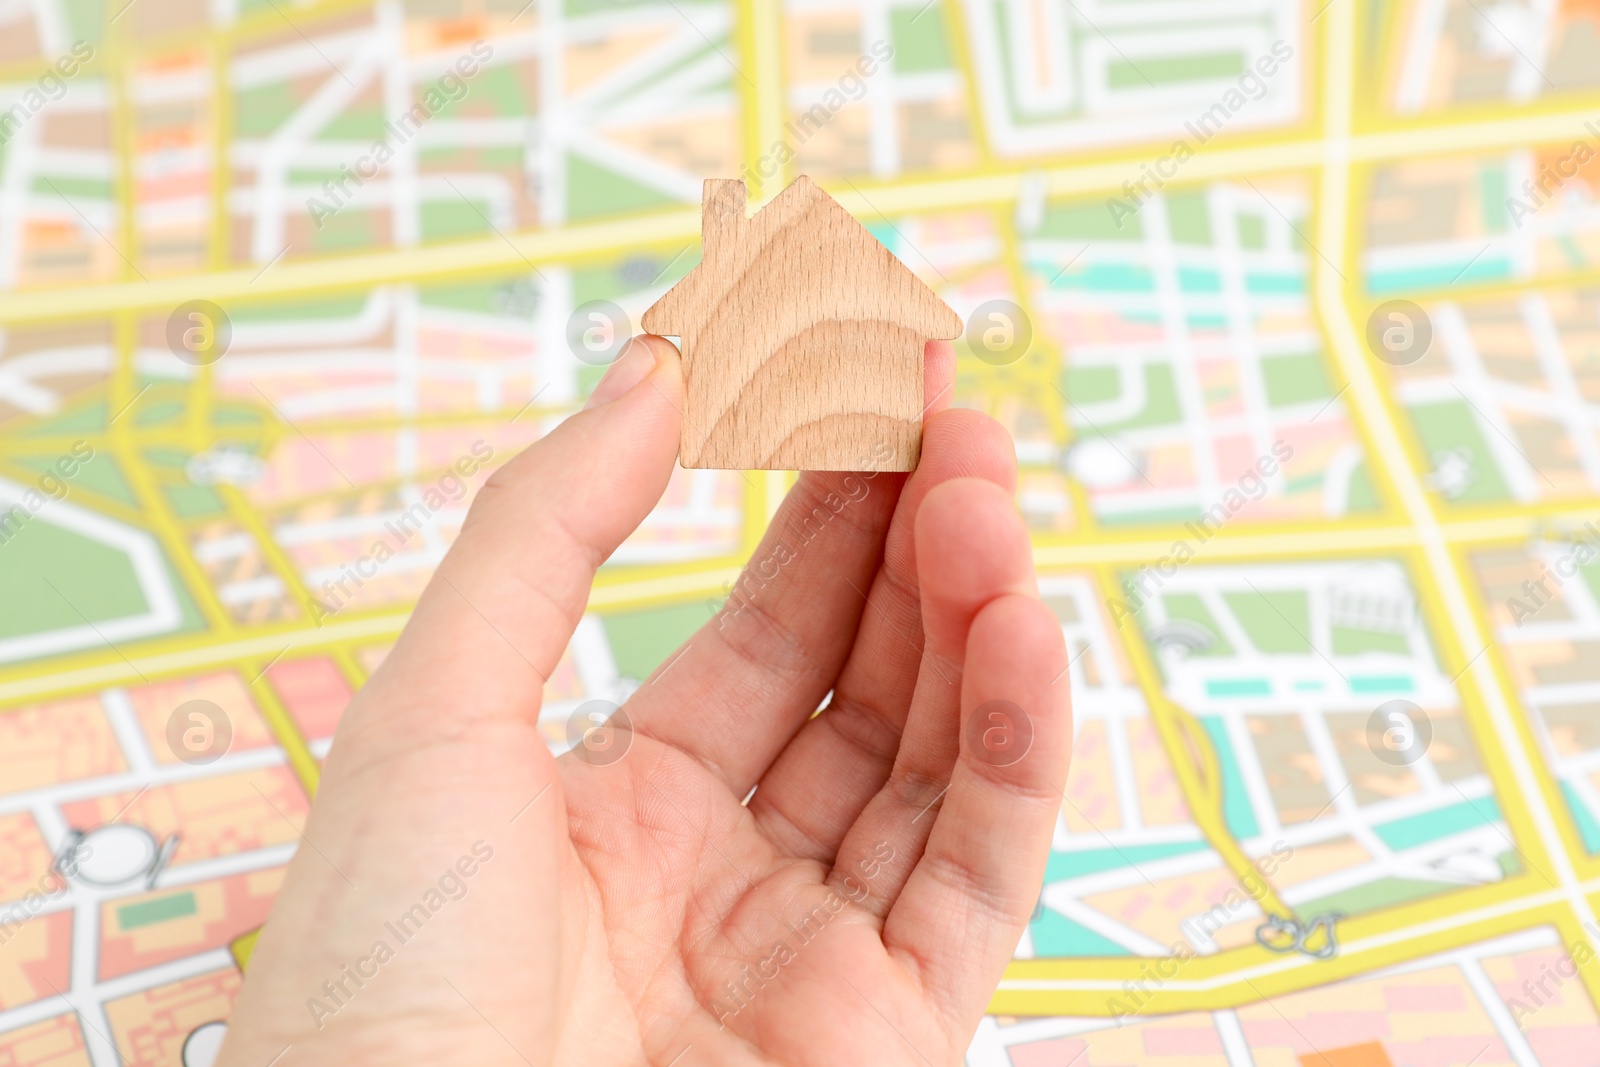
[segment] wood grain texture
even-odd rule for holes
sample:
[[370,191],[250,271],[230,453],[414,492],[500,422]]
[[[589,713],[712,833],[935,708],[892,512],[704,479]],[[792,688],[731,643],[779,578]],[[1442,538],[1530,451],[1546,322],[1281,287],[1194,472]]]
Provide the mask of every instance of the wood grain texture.
[[746,218],[746,191],[742,181],[710,179],[703,185],[703,262],[646,311],[641,323],[649,332],[681,338],[687,396],[679,460],[687,468],[912,471],[919,459],[923,416],[924,346],[927,339],[959,337],[963,324],[958,316],[831,197],[802,175],[752,218]]

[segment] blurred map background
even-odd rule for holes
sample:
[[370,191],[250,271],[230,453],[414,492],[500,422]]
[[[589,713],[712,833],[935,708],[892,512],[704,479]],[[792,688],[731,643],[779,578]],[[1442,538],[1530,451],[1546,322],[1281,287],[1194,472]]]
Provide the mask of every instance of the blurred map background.
[[[1327,1067],[1600,1064],[1600,558],[1600,162],[1600,5],[1584,0],[520,0],[0,0],[0,1065],[209,1064],[343,707],[387,650],[485,474],[578,406],[604,369],[575,356],[573,325],[604,300],[632,320],[698,261],[700,179],[743,175],[763,200],[800,172],[816,178],[963,316],[1009,300],[1027,337],[1003,359],[961,341],[956,403],[989,411],[1015,434],[1042,581],[1072,645],[1076,755],[1039,908],[968,1057],[982,1067],[1162,1063]],[[679,471],[659,509],[609,565],[546,701],[553,745],[579,702],[626,695],[713,611],[789,480],[786,474]]]

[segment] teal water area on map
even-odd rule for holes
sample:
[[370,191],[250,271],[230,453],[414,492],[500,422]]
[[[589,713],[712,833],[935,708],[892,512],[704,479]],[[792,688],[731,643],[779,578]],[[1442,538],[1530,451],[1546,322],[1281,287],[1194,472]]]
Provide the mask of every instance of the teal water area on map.
[[1492,796],[1476,800],[1470,800],[1376,825],[1373,830],[1391,848],[1398,850],[1408,849],[1500,820],[1502,816],[1499,806]]
[[[1049,285],[1054,289],[1112,293],[1155,293],[1156,278],[1148,267],[1134,263],[1090,263],[1076,266],[1064,271],[1053,261],[1035,260],[1028,264],[1032,272],[1050,280]],[[1244,288],[1248,293],[1258,296],[1282,296],[1303,295],[1306,291],[1306,275],[1302,273],[1249,271],[1244,274]],[[1216,296],[1223,292],[1222,272],[1207,267],[1179,266],[1176,270],[1178,289],[1185,294]]]
[[1029,924],[1035,956],[1042,958],[1123,956],[1132,955],[1129,950],[1082,925],[1046,907],[1040,919]]
[[1568,782],[1562,781],[1560,785],[1562,793],[1573,815],[1586,851],[1592,855],[1600,854],[1600,823],[1581,798]]
[[177,918],[193,916],[198,910],[195,894],[191,891],[124,905],[117,909],[118,924],[121,931],[127,931]]
[[1272,692],[1270,680],[1262,678],[1242,678],[1238,679],[1208,679],[1205,684],[1207,697],[1222,698],[1244,696],[1270,696]]
[[1475,262],[1430,264],[1411,267],[1369,271],[1366,278],[1367,292],[1376,295],[1446,287],[1453,284],[1506,280],[1512,278],[1512,266],[1509,259],[1485,256]]
[[1349,682],[1351,692],[1359,694],[1400,693],[1413,692],[1415,688],[1414,681],[1407,675],[1358,675],[1350,677]]
[[1223,777],[1223,807],[1225,820],[1232,836],[1238,841],[1257,836],[1261,830],[1255,811],[1245,786],[1236,756],[1229,738],[1225,721],[1219,716],[1201,716],[1200,721],[1210,738],[1218,757]]
[[1131,866],[1203,850],[1209,846],[1203,841],[1159,843],[1067,852],[1052,851],[1048,859],[1044,882],[1050,884],[1073,878],[1077,878],[1121,867]]

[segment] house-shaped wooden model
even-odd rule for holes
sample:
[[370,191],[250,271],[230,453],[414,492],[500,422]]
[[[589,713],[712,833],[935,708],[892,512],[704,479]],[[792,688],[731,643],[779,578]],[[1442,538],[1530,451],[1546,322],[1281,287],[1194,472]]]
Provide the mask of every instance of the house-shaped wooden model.
[[703,183],[703,261],[644,313],[641,325],[652,333],[680,337],[688,397],[680,442],[680,463],[688,468],[912,471],[919,458],[923,417],[924,347],[928,339],[960,336],[962,320],[829,195],[801,176],[753,217],[746,217],[746,190],[743,181],[711,179]]

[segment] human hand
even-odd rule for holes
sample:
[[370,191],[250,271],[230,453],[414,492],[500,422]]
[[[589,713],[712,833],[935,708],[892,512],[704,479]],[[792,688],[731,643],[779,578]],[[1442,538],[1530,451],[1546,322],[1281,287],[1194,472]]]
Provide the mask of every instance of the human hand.
[[[1061,628],[1037,594],[1029,538],[1014,505],[1014,446],[997,423],[974,411],[936,410],[928,417],[920,466],[912,475],[805,473],[784,502],[730,602],[636,692],[595,744],[554,759],[536,726],[543,689],[585,609],[596,570],[660,499],[675,463],[683,389],[678,354],[668,340],[632,341],[588,406],[490,477],[394,650],[349,707],[327,760],[305,834],[250,964],[219,1063],[232,1067],[357,1063],[615,1065],[958,1064],[1035,904],[1066,773],[1072,735]],[[947,395],[955,357],[946,342],[928,345],[928,397]]]

